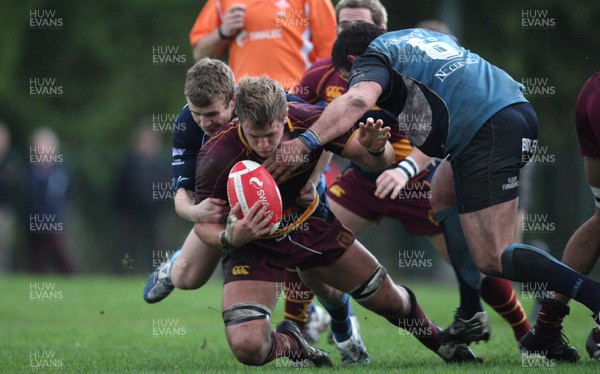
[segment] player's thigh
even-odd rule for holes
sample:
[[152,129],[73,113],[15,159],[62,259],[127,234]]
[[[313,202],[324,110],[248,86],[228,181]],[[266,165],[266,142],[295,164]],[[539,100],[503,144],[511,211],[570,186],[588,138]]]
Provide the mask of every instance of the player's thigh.
[[344,225],[354,232],[355,234],[359,234],[365,231],[371,227],[376,223],[359,216],[332,199],[329,199],[330,208],[336,217]]
[[431,188],[431,197],[430,202],[432,207],[435,212],[438,212],[447,208],[454,207],[456,203],[455,191],[453,185],[453,172],[450,164],[445,158],[436,169],[432,179]]

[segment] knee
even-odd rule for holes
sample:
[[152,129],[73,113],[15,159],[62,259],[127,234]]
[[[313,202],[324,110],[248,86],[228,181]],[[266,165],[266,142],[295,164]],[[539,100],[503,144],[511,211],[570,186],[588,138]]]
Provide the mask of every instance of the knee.
[[449,208],[456,207],[456,202],[455,193],[453,187],[443,184],[437,184],[439,185],[432,184],[431,191],[430,204],[434,212],[439,212]]
[[178,262],[178,258],[174,263],[171,272],[170,277],[173,285],[179,289],[186,290],[193,290],[197,289],[201,287],[207,282],[211,275],[212,274],[205,274],[199,271],[194,271],[189,265],[182,261]]
[[481,273],[488,276],[492,276],[497,277],[502,275],[502,271],[501,260],[500,256],[496,256],[492,254],[489,253],[479,254],[472,256],[476,266]]
[[230,339],[230,347],[232,352],[237,360],[244,365],[259,366],[265,363],[270,349],[271,340],[263,336],[258,337],[255,332],[250,334],[238,334],[233,338]]

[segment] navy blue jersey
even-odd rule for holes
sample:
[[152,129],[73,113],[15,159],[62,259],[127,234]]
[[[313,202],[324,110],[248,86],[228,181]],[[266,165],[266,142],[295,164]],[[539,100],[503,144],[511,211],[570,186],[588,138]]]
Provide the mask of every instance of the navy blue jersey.
[[[195,121],[187,105],[185,105],[176,119],[177,127],[181,131],[174,131],[172,137],[172,183],[174,191],[180,188],[193,191],[195,187],[195,174],[197,155],[201,147],[208,141],[209,137]],[[293,102],[306,103],[305,101],[291,94],[286,94],[286,98],[288,102]]]
[[174,131],[172,137],[172,175],[173,187],[175,191],[180,188],[193,191],[195,184],[195,169],[197,154],[201,147],[208,139],[208,135],[206,135],[200,126],[195,122],[187,105],[185,105],[176,120],[179,131]]
[[528,102],[522,94],[523,86],[511,78],[507,73],[460,46],[448,35],[424,29],[408,29],[383,34],[372,42],[365,53],[355,61],[350,74],[349,87],[361,81],[375,81],[384,88],[377,103],[380,107],[392,113],[409,136],[411,143],[432,157],[456,157],[468,144],[483,124],[494,114],[506,106],[520,102]]

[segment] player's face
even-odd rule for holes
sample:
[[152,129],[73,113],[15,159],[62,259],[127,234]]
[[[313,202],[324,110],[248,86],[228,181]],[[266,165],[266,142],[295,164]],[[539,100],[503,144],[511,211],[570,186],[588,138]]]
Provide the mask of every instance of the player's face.
[[269,157],[270,155],[274,153],[281,141],[284,133],[284,123],[286,119],[284,121],[276,120],[269,126],[258,129],[246,122],[241,124],[244,135],[249,145],[260,157],[265,158]]
[[338,20],[337,33],[339,34],[344,28],[353,23],[362,22],[367,23],[374,24],[371,12],[368,8],[342,8],[339,13]]
[[232,119],[234,107],[233,100],[219,100],[207,106],[202,107],[194,105],[188,101],[188,106],[195,122],[198,123],[202,130],[210,136],[214,136],[218,132],[220,128],[228,124]]

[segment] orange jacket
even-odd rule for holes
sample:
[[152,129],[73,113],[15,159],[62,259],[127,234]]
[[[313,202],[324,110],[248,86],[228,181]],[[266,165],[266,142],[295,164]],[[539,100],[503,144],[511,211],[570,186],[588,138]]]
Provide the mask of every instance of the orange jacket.
[[310,64],[321,58],[330,57],[336,34],[336,24],[334,10],[330,0],[208,0],[195,22],[190,33],[190,42],[193,47],[199,39],[214,31],[221,23],[222,17],[232,4],[246,4],[245,28],[229,43],[229,64],[237,81],[245,76],[259,76],[266,74],[271,78],[277,80],[286,90],[295,86]]

